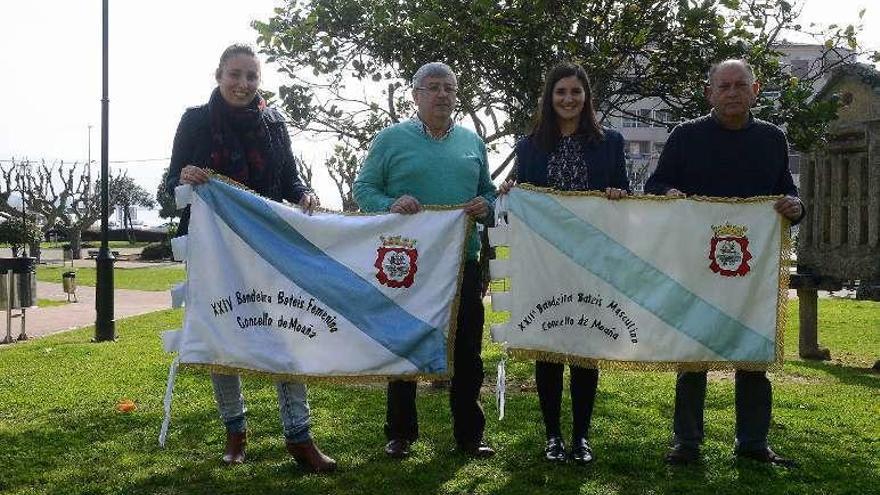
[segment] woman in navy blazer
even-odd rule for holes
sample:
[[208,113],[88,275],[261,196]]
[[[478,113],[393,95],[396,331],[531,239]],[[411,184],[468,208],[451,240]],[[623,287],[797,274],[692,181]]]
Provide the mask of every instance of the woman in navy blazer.
[[[553,68],[547,75],[539,110],[532,133],[516,144],[516,181],[559,190],[592,190],[605,191],[607,199],[619,199],[629,192],[622,137],[618,132],[600,127],[593,106],[589,79],[584,69],[577,64],[563,63]],[[560,419],[564,364],[538,361],[536,365],[536,382],[547,438],[544,457],[550,462],[565,462],[568,458],[562,438]],[[577,463],[588,464],[595,457],[588,442],[588,436],[598,382],[598,369],[570,365],[573,425],[571,459]],[[508,181],[501,186],[500,193],[506,193],[514,183]]]

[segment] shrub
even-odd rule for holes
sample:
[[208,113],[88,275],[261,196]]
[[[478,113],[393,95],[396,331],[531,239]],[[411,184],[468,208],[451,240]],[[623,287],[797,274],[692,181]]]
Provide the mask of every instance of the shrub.
[[162,242],[155,243],[152,243],[145,245],[139,257],[144,260],[159,260],[169,258],[172,256],[172,251],[170,243]]
[[29,244],[35,242],[39,243],[42,239],[42,232],[32,219],[24,223],[21,218],[15,217],[5,219],[0,225],[0,243],[20,246]]

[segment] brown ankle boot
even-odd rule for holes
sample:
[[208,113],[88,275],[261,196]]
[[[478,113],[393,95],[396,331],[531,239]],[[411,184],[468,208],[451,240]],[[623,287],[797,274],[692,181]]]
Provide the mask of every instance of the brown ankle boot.
[[323,453],[311,439],[306,441],[297,443],[291,442],[286,443],[287,450],[301,467],[314,473],[331,472],[336,469],[336,461]]
[[225,451],[222,459],[225,464],[229,465],[242,464],[245,458],[245,447],[247,443],[246,432],[237,433],[227,432],[227,437]]

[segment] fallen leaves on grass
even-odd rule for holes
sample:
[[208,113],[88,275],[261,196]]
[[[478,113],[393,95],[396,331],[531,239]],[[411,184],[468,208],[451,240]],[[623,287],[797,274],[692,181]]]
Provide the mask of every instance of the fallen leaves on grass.
[[115,408],[118,412],[125,413],[130,413],[136,410],[137,406],[133,400],[127,399],[121,399],[117,404]]

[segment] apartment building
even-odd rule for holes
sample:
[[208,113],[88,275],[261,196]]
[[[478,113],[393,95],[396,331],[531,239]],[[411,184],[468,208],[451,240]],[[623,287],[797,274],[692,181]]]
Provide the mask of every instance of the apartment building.
[[[660,98],[645,98],[628,107],[625,114],[611,114],[606,117],[604,124],[620,131],[625,139],[628,171],[634,190],[641,192],[643,183],[656,167],[657,160],[669,134],[669,124],[675,124],[672,114]],[[855,56],[851,50],[840,48],[829,49],[823,45],[811,44],[783,43],[776,48],[783,54],[782,63],[792,75],[802,78],[820,71],[830,64],[848,58],[855,62]],[[790,154],[790,165],[796,184],[799,180],[801,155],[793,150]],[[827,75],[814,82],[814,92],[819,91],[831,76]],[[652,119],[654,123],[647,123],[643,120]],[[764,93],[773,97],[775,92]]]

